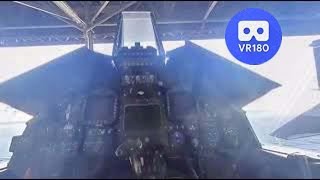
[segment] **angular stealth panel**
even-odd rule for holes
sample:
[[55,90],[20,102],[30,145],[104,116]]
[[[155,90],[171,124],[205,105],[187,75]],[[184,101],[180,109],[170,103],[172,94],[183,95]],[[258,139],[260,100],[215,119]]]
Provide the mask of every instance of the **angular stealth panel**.
[[223,104],[230,104],[237,107],[242,107],[254,100],[262,96],[273,89],[279,87],[280,85],[266,78],[244,68],[220,56],[190,42],[186,42],[186,45],[173,50],[168,53],[169,59],[166,65],[167,69],[167,78],[170,88],[177,89],[183,89],[193,93],[194,95],[212,101],[219,106]]
[[271,135],[276,137],[285,139],[295,135],[305,135],[305,137],[311,136],[315,134],[320,134],[320,104],[310,110],[302,114],[288,122],[271,133]]
[[0,85],[0,101],[32,115],[42,112],[47,111],[48,108],[62,102],[62,99],[69,93],[80,94],[91,90],[95,87],[102,85],[107,88],[113,88],[117,87],[116,83],[117,78],[115,69],[112,64],[112,60],[110,56],[99,54],[89,50],[87,48],[83,47],[55,59],[50,62],[18,76],[5,82]]

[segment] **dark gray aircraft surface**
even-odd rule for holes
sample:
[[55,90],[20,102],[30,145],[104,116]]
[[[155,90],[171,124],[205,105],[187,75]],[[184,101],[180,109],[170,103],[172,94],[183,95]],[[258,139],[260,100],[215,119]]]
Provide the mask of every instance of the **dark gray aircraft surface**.
[[225,59],[190,42],[165,54],[150,12],[123,12],[118,24],[118,32],[111,57],[91,51],[84,47],[71,52],[33,70],[25,73],[0,85],[0,101],[33,115],[22,135],[13,138],[10,148],[13,155],[6,169],[1,172],[1,177],[10,178],[158,178],[164,179],[179,178],[301,178],[320,177],[319,161],[302,155],[287,155],[263,149],[253,131],[242,107],[280,85]]

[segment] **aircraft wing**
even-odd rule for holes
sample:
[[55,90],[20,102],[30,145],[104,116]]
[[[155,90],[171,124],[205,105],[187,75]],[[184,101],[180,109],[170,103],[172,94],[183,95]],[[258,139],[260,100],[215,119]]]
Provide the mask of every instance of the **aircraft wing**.
[[63,96],[70,92],[77,93],[81,93],[89,90],[100,83],[106,83],[106,86],[110,85],[110,82],[114,79],[113,74],[115,70],[112,64],[111,57],[91,51],[84,47],[83,47],[55,59],[47,63],[0,84],[0,101],[20,110],[32,115],[42,112],[52,105],[62,101]]
[[169,60],[167,61],[166,68],[168,76],[168,82],[171,88],[183,88],[192,92],[195,96],[202,97],[206,99],[210,98],[216,103],[223,103],[235,106],[240,108],[244,106],[267,93],[273,89],[279,87],[280,85],[268,79],[238,65],[222,57],[199,46],[191,42],[186,42],[185,45],[169,52],[168,53]]
[[306,134],[307,137],[309,133],[310,134],[320,134],[320,123],[319,118],[320,104],[310,110],[306,112],[291,120],[277,129],[273,132],[270,134],[273,136],[280,138],[286,139],[291,136],[297,135],[301,135]]

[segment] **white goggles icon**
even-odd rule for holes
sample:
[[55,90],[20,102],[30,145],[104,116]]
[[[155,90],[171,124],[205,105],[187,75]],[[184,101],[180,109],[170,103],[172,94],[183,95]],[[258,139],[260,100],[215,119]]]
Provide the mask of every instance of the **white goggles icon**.
[[269,37],[269,22],[267,21],[239,21],[238,26],[238,39],[241,41],[250,41],[254,36],[257,41],[268,41]]

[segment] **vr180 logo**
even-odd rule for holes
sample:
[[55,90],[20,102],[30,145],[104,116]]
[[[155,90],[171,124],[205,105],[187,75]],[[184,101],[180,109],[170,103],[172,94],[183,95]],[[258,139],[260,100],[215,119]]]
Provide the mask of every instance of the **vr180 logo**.
[[282,35],[280,26],[277,21],[272,15],[265,11],[260,9],[254,8],[248,8],[238,13],[232,18],[228,24],[226,31],[225,38],[227,46],[232,55],[237,59],[247,64],[256,65],[261,64],[271,59],[277,52],[280,47],[282,39]]
[[[238,37],[239,41],[246,42],[247,42],[251,41],[254,36],[256,40],[260,42],[264,42],[269,40],[269,23],[266,21],[240,21],[238,24]],[[239,48],[241,52],[265,52],[269,51],[269,45],[267,44],[256,44],[244,43],[240,44],[239,42]]]

